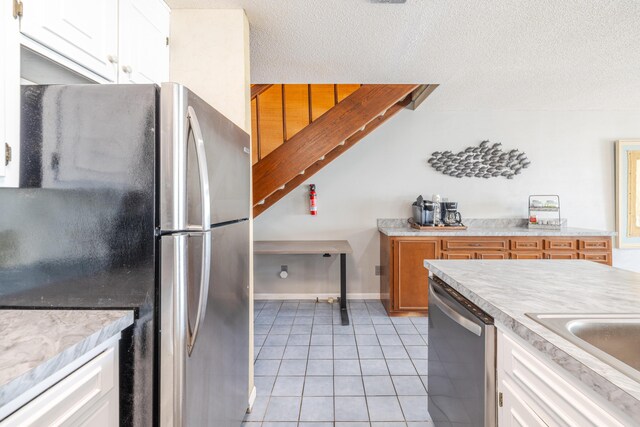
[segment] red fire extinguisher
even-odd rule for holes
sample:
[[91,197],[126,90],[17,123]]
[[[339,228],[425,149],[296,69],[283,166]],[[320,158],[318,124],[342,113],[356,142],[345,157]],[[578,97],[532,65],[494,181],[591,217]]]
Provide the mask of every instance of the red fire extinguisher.
[[315,190],[315,186],[314,184],[310,184],[310,190],[309,194],[310,202],[310,214],[315,216],[316,214],[317,216],[317,195]]

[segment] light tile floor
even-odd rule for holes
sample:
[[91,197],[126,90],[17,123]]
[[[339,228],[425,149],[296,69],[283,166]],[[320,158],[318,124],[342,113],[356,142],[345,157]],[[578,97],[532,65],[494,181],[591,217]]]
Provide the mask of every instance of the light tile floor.
[[306,301],[255,301],[255,380],[257,395],[252,412],[245,417],[244,427],[401,427],[414,427],[433,426],[427,409],[427,318],[388,317],[380,301],[349,300],[350,326],[342,326],[338,304],[318,303]]

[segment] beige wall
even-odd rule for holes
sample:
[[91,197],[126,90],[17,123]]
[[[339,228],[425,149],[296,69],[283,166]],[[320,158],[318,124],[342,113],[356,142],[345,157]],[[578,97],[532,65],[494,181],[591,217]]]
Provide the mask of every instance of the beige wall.
[[249,100],[250,93],[249,54],[249,26],[247,18],[243,10],[185,9],[173,9],[171,14],[170,57],[170,80],[185,85],[247,132],[251,129],[250,105]]
[[[248,133],[251,131],[250,84],[249,38],[249,24],[245,13],[242,9],[227,10],[205,9],[173,9],[171,13],[170,57],[170,80],[186,86]],[[253,256],[250,260],[250,320],[249,378],[248,391],[250,400],[254,389],[253,369]],[[251,247],[253,244],[253,220],[250,220]]]

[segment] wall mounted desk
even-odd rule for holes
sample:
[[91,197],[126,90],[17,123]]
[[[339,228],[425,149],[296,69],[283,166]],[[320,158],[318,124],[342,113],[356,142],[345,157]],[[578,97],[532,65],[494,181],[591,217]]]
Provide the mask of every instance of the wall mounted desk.
[[348,241],[344,240],[284,240],[280,241],[254,241],[254,254],[290,255],[318,255],[333,254],[340,255],[340,308],[342,325],[349,325],[349,321],[347,307],[346,284],[346,254],[351,254],[353,251]]

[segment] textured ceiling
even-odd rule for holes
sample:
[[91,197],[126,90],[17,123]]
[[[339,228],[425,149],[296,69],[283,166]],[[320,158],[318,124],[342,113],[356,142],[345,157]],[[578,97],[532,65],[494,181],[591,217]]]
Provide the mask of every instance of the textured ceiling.
[[441,110],[529,109],[584,109],[597,110],[640,109],[640,0],[607,0],[409,0],[404,4],[376,4],[368,0],[168,0],[171,8],[245,8],[251,27],[251,79],[253,83],[355,83],[437,83],[441,85],[421,108]]

